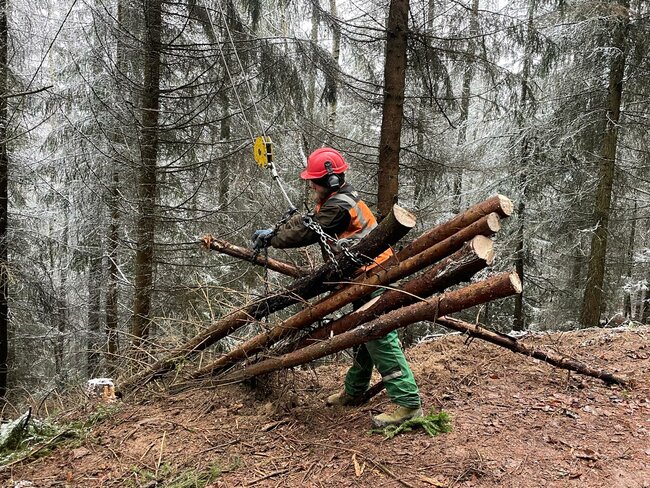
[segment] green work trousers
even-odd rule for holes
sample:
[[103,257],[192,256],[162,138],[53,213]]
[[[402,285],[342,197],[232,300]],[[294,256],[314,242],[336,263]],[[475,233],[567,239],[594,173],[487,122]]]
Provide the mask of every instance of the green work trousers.
[[355,396],[361,395],[368,389],[374,365],[382,376],[388,395],[392,401],[398,405],[410,408],[418,408],[421,404],[419,393],[413,374],[407,362],[401,347],[397,332],[393,331],[383,337],[355,347],[354,352],[354,361],[346,376],[345,383],[345,390],[348,395]]

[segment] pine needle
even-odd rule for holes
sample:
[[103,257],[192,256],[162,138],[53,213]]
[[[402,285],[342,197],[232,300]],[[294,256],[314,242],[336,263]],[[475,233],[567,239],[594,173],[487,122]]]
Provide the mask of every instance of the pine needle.
[[428,415],[411,419],[398,426],[388,426],[382,429],[374,429],[373,433],[380,433],[384,435],[386,439],[392,438],[399,434],[412,431],[418,428],[424,429],[426,433],[433,437],[442,433],[447,433],[452,431],[450,415],[444,412],[435,413],[432,408]]

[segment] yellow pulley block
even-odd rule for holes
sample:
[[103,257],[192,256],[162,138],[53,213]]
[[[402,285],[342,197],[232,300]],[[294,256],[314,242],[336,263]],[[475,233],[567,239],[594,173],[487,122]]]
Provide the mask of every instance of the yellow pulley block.
[[268,136],[260,136],[256,138],[254,145],[254,157],[259,167],[264,168],[273,163],[273,148],[271,138]]

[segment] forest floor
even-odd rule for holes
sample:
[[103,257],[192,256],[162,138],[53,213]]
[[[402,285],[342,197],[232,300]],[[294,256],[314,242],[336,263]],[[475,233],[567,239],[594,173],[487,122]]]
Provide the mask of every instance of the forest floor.
[[[344,362],[277,374],[254,387],[242,385],[192,389],[176,395],[152,394],[147,399],[118,401],[87,433],[58,447],[46,456],[0,468],[0,486],[69,487],[359,487],[599,487],[650,487],[650,327],[632,329],[599,329],[538,335],[522,339],[526,343],[563,353],[594,366],[635,379],[632,387],[609,386],[598,380],[566,372],[475,339],[467,345],[461,336],[445,336],[407,349],[407,355],[419,384],[426,409],[444,410],[451,416],[453,431],[432,438],[420,429],[390,438],[371,432],[370,416],[389,406],[385,392],[358,408],[326,408],[322,398],[339,389],[347,366]],[[66,413],[65,418],[88,416],[97,407],[81,405]]]

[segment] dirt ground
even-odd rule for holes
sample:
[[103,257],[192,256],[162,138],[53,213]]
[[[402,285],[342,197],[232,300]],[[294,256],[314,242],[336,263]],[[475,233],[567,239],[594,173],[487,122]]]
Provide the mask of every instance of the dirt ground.
[[[650,327],[629,330],[601,329],[543,335],[521,339],[529,344],[568,355],[584,362],[633,379],[632,387],[608,386],[601,381],[556,369],[543,363],[476,340],[466,345],[463,336],[446,336],[408,349],[407,354],[419,384],[426,409],[445,410],[452,418],[453,432],[431,438],[421,429],[389,439],[371,431],[370,416],[390,406],[384,392],[367,405],[359,408],[325,408],[322,398],[339,389],[347,366],[343,363],[278,374],[255,387],[239,385],[215,388],[196,388],[173,396],[153,393],[145,400],[126,399],[80,440],[71,441],[42,458],[0,468],[1,486],[19,486],[56,487],[103,487],[206,486],[198,482],[198,473],[213,472],[207,486],[213,487],[459,487],[650,487]],[[65,415],[87,416],[95,407],[84,405]]]

